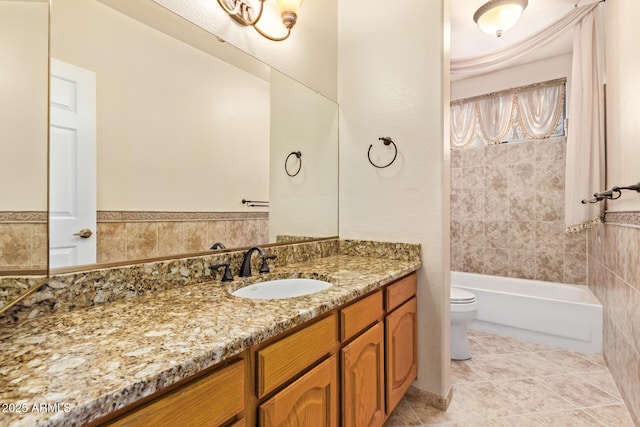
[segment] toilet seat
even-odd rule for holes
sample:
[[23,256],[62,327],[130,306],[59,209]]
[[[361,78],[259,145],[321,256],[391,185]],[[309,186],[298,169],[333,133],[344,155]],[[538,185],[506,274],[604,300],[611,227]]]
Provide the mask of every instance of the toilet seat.
[[454,287],[450,287],[450,304],[470,304],[475,303],[475,296],[472,292],[462,289]]

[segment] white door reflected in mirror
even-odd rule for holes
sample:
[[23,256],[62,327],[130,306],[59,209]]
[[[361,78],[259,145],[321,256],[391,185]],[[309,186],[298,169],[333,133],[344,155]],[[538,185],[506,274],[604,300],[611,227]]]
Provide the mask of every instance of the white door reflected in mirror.
[[96,238],[94,233],[87,232],[96,229],[96,73],[51,58],[50,116],[50,268],[57,268],[96,263]]

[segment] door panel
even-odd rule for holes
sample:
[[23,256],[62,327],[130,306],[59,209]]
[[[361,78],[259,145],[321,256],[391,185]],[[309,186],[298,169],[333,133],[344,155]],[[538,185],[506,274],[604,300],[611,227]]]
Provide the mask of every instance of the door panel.
[[[96,78],[95,73],[52,58],[51,63],[50,112],[50,268],[96,263]],[[92,234],[88,237],[73,235],[87,228]]]

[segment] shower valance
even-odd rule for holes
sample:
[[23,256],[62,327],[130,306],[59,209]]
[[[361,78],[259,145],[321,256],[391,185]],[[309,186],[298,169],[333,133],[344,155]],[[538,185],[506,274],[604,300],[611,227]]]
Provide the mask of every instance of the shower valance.
[[[549,81],[466,99],[451,101],[451,147],[458,149],[468,146],[474,140],[474,136],[477,132],[486,141],[493,144],[503,142],[512,126],[517,126],[528,139],[540,139],[549,137],[557,127],[563,111],[566,79],[559,79]],[[512,122],[514,109],[517,109],[517,120]]]

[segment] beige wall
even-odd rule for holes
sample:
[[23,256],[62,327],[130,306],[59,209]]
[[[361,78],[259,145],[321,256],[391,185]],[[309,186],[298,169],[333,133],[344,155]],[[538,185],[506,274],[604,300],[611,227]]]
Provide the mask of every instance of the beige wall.
[[53,0],[51,46],[53,57],[96,72],[98,100],[97,111],[97,163],[98,210],[195,211],[243,211],[242,198],[268,200],[269,115],[269,83],[229,65],[207,54],[148,27],[94,0]]
[[[289,39],[277,43],[264,38],[253,29],[240,26],[222,10],[216,1],[206,0],[186,1],[174,0],[152,0],[171,10],[210,32],[220,37],[287,75],[318,91],[330,99],[337,100],[337,10],[338,0],[303,1],[297,23]],[[265,12],[260,25],[261,29],[275,36],[284,34],[280,18],[277,14],[276,2],[266,1]]]
[[45,211],[47,207],[47,194],[48,76],[48,1],[13,1],[1,0],[0,6],[0,127],[2,134],[0,145],[0,211]]
[[[271,126],[270,191],[270,200],[269,241],[276,241],[276,236],[283,235],[318,237],[334,236],[338,234],[338,106],[332,101],[274,70],[271,77],[271,111],[273,112]],[[287,175],[284,168],[286,158],[293,151],[302,151],[302,165],[298,174],[293,177]],[[288,162],[289,172],[293,174],[298,170],[299,161],[292,155]]]
[[[640,35],[637,19],[640,14],[640,1],[611,0],[606,2],[606,53],[607,87],[606,101],[607,115],[607,187],[628,185],[640,182],[640,128],[638,95],[640,94],[640,54],[637,41]],[[613,211],[640,210],[640,193],[625,192],[621,199],[608,204],[608,210]]]
[[[340,117],[340,238],[346,238],[421,243],[424,266],[419,272],[418,283],[419,361],[417,387],[440,397],[445,396],[450,389],[449,368],[449,202],[448,127],[444,127],[444,106],[449,104],[448,50],[443,52],[445,29],[448,25],[449,1],[430,2],[404,0],[393,2],[373,2],[365,0],[351,0],[339,2],[339,66],[338,70]],[[384,148],[378,139],[382,136],[391,136],[397,145],[399,152],[396,162],[386,169],[376,169],[367,161],[367,148],[373,143],[381,159]]]

